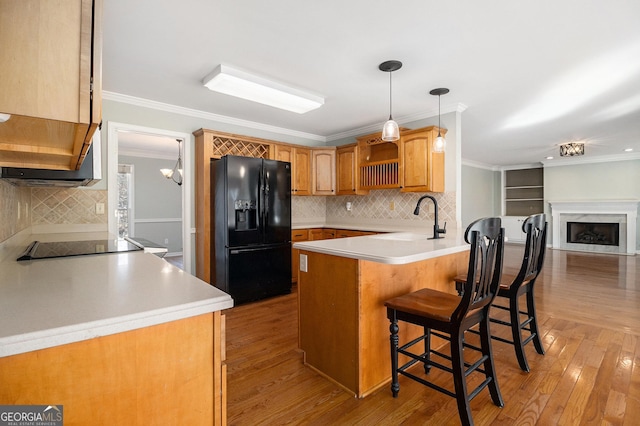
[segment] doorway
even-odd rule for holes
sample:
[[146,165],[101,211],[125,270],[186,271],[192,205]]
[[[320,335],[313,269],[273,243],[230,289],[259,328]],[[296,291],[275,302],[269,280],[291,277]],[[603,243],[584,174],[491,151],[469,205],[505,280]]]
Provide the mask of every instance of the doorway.
[[[108,174],[108,207],[110,213],[108,219],[109,232],[114,235],[120,235],[120,225],[118,219],[118,214],[122,215],[122,207],[119,198],[118,178],[119,168],[119,160],[121,152],[136,156],[162,158],[173,167],[178,157],[178,146],[176,139],[183,141],[181,145],[184,168],[182,185],[178,186],[175,182],[165,179],[158,168],[157,172],[160,181],[156,187],[152,187],[148,192],[155,193],[156,198],[168,191],[180,191],[180,200],[176,213],[160,221],[165,222],[171,222],[181,228],[179,232],[182,244],[182,269],[190,273],[193,269],[191,262],[192,252],[191,203],[190,198],[193,191],[193,173],[191,165],[192,142],[191,134],[122,123],[107,122]],[[136,232],[144,232],[145,228],[157,226],[160,219],[138,219],[130,217],[128,223],[128,228],[130,232],[137,221],[138,225]],[[156,243],[163,244],[168,240],[171,244],[173,239],[162,239]],[[144,173],[141,167],[137,167],[136,174]]]

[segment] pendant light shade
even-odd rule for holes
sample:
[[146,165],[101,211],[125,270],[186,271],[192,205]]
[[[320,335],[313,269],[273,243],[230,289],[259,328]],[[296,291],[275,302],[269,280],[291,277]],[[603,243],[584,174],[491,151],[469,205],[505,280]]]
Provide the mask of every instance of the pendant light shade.
[[379,65],[379,69],[384,72],[388,72],[390,81],[389,86],[389,120],[384,124],[382,132],[382,140],[390,142],[399,140],[400,134],[398,124],[392,119],[392,72],[401,68],[403,64],[399,61],[392,60],[383,62]]
[[441,153],[445,152],[446,146],[446,141],[442,135],[440,129],[441,125],[440,120],[441,115],[440,104],[440,96],[449,93],[449,89],[445,88],[438,88],[430,91],[430,95],[438,96],[439,107],[438,114],[438,135],[432,146],[432,151],[434,152]]

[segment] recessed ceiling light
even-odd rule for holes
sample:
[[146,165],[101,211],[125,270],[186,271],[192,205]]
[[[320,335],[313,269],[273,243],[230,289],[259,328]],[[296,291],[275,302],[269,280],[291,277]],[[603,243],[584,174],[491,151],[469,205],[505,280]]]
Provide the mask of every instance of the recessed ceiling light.
[[324,98],[284,84],[226,65],[220,65],[202,80],[203,85],[211,90],[259,103],[302,114],[324,105]]
[[551,156],[547,156],[546,159],[549,160],[553,159],[555,157]]
[[633,148],[627,148],[623,150],[626,152],[632,152],[633,150]]

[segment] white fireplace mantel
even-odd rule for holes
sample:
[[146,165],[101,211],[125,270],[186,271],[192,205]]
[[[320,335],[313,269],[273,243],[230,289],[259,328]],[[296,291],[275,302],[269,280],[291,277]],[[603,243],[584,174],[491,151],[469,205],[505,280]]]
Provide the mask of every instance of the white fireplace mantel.
[[622,241],[625,241],[624,247],[620,247],[620,253],[632,255],[636,253],[636,235],[638,208],[640,204],[640,200],[593,200],[585,201],[550,201],[552,219],[553,235],[553,248],[566,248],[563,243],[562,234],[562,220],[561,216],[574,215],[623,215],[626,219],[624,222],[626,230],[625,235],[621,236]]

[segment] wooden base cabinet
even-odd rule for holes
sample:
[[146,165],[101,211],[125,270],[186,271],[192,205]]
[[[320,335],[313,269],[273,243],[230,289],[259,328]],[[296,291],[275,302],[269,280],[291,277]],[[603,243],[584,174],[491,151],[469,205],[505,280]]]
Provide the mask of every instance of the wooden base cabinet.
[[226,425],[226,375],[224,339],[224,317],[220,311],[158,325],[26,353],[0,358],[0,405],[63,404],[64,425],[87,425],[91,424],[120,425],[178,424],[191,425]]
[[[468,260],[468,251],[402,265],[391,265],[300,250],[307,256],[308,272],[300,272],[298,286],[299,310],[299,344],[304,353],[305,364],[359,397],[365,397],[391,381],[389,337],[389,321],[386,316],[385,300],[426,287],[433,288],[455,294],[455,287],[452,283],[455,276],[466,271]],[[401,336],[419,335],[422,330],[405,322],[401,327]]]

